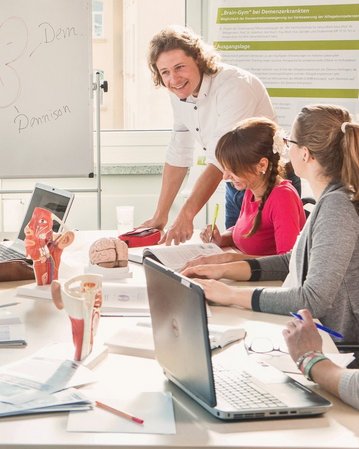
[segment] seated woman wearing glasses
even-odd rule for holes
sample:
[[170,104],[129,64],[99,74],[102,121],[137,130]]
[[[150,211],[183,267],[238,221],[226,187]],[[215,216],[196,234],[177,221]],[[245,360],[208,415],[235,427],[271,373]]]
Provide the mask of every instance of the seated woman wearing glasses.
[[221,234],[216,226],[212,232],[212,227],[208,226],[201,234],[202,241],[207,242],[211,241],[221,247],[236,246],[241,253],[226,252],[219,255],[204,256],[189,262],[185,267],[207,263],[224,263],[251,257],[286,253],[291,250],[301,229],[304,225],[306,219],[301,199],[290,181],[284,179],[284,165],[280,156],[287,151],[280,129],[274,122],[265,118],[250,118],[240,122],[236,129],[227,133],[221,137],[217,145],[215,154],[224,169],[223,179],[232,183],[236,189],[242,190],[246,189],[239,217],[234,227]]
[[329,392],[339,397],[345,402],[359,410],[359,370],[341,368],[324,356],[322,352],[322,339],[317,330],[309,310],[304,309],[299,311],[303,320],[296,319],[288,322],[287,326],[283,333],[290,355],[297,364],[299,369],[311,380],[317,383],[323,388]]
[[291,162],[297,175],[308,180],[317,202],[292,251],[285,254],[222,264],[199,265],[185,269],[183,273],[191,277],[218,279],[225,278],[240,281],[251,281],[285,280],[283,287],[275,288],[239,288],[213,280],[198,280],[203,286],[207,299],[223,305],[234,305],[262,312],[284,314],[307,307],[323,324],[336,330],[343,334],[346,342],[359,342],[359,138],[359,124],[353,123],[349,112],[343,108],[331,105],[314,105],[303,108],[292,125],[289,153]]

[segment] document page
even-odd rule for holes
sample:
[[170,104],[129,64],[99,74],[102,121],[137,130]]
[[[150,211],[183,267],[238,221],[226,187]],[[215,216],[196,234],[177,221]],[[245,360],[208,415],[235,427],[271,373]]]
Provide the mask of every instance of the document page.
[[164,265],[174,270],[179,271],[183,268],[186,263],[196,257],[222,253],[224,251],[214,243],[199,243],[197,244],[186,244],[175,246],[160,246],[149,249],[149,248],[144,249],[144,257],[153,255],[160,262]]
[[68,421],[67,430],[71,432],[108,432],[131,433],[158,434],[175,434],[176,430],[173,406],[173,402],[171,393],[157,392],[142,392],[134,396],[131,395],[118,397],[93,397],[93,400],[98,400],[112,407],[127,412],[144,420],[143,424],[139,424],[102,409],[95,407],[91,410],[83,412],[70,413]]

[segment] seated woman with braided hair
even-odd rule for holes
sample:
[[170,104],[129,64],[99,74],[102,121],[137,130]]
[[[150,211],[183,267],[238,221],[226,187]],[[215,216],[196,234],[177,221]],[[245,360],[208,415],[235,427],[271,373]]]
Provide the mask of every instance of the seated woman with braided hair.
[[234,227],[227,230],[221,234],[216,226],[213,231],[210,225],[202,231],[201,238],[203,242],[211,241],[221,247],[236,246],[241,253],[226,252],[218,255],[202,256],[192,260],[187,264],[186,268],[200,264],[232,262],[250,257],[271,255],[285,253],[292,249],[298,235],[305,223],[305,215],[300,197],[290,181],[284,179],[285,175],[284,164],[281,157],[286,150],[281,131],[274,122],[266,118],[254,117],[240,122],[236,128],[222,136],[218,142],[215,154],[224,169],[223,179],[230,182],[239,190],[246,189],[239,217]]

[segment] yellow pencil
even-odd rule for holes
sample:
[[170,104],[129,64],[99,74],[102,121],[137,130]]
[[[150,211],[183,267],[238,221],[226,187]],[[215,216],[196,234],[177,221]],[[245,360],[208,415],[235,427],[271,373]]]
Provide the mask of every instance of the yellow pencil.
[[210,242],[212,241],[214,229],[215,229],[216,222],[218,217],[219,209],[219,203],[216,203],[214,210],[213,221],[212,220],[211,231]]

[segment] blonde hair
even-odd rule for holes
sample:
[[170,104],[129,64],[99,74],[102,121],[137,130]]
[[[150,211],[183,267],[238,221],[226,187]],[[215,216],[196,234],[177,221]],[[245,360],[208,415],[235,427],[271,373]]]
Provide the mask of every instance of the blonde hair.
[[148,64],[152,74],[152,78],[156,86],[164,85],[162,78],[157,68],[157,61],[160,55],[164,52],[179,49],[183,50],[186,55],[193,58],[199,67],[200,73],[213,74],[217,73],[218,69],[218,64],[220,57],[214,48],[204,42],[201,37],[193,32],[190,28],[177,25],[171,25],[163,29],[153,37],[150,42],[148,56]]
[[340,106],[325,104],[317,104],[304,107],[298,115],[294,126],[298,145],[307,147],[312,156],[316,159],[321,166],[323,171],[323,175],[329,178],[334,182],[341,182],[350,192],[352,201],[359,202],[359,124],[352,121],[352,118],[348,110]]

